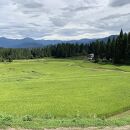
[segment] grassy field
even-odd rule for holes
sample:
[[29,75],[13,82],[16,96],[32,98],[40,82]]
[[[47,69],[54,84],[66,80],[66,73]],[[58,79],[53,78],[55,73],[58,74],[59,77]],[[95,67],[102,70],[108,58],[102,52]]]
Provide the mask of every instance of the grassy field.
[[101,117],[114,115],[120,113],[124,111],[129,110],[130,106],[130,66],[120,66],[97,64],[91,63],[87,61],[83,60],[58,59],[44,59],[40,60],[28,60],[15,61],[12,63],[0,63],[0,113],[4,113],[15,116],[20,117],[27,115],[30,115],[36,118],[69,118],[69,119],[77,117],[83,118],[92,117]]

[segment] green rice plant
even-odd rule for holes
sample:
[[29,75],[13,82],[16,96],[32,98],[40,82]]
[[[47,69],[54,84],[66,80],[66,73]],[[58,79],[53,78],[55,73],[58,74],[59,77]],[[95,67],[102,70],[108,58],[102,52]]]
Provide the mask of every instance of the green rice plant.
[[[108,64],[97,64],[89,62],[85,60],[57,59],[43,59],[39,60],[21,60],[15,61],[10,64],[0,63],[0,113],[6,113],[9,115],[24,117],[25,115],[31,115],[32,117],[36,117],[45,119],[68,118],[94,118],[92,117],[105,119],[106,118],[123,112],[129,110],[130,106],[130,66],[119,66]],[[25,120],[28,120],[28,116],[26,118]]]

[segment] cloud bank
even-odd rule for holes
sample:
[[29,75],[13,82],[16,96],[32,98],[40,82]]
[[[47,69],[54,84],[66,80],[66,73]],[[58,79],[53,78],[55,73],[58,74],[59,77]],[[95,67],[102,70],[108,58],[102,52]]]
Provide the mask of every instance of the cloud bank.
[[0,37],[16,38],[20,38],[29,37],[37,39],[57,39],[66,40],[86,38],[91,38],[104,37],[113,34],[118,34],[122,27],[126,32],[130,31],[130,0],[73,0],[25,0],[27,1],[21,0],[0,0]]

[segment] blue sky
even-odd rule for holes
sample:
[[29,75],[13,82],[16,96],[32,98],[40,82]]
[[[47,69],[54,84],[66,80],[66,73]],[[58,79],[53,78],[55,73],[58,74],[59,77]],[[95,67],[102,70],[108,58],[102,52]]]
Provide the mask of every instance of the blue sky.
[[22,38],[29,37],[37,39],[57,39],[66,40],[86,38],[93,38],[104,37],[113,34],[118,34],[121,28],[126,32],[130,31],[130,0],[0,0],[0,36],[10,38]]

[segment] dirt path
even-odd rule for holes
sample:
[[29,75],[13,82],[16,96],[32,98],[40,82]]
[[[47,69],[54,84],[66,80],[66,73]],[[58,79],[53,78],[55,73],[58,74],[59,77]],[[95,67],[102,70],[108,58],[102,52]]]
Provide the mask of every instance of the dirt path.
[[[130,126],[125,126],[121,127],[115,127],[111,128],[113,127],[109,128],[111,127],[101,128],[92,127],[88,128],[63,128],[51,129],[52,130],[130,130]],[[44,129],[47,130],[49,129]]]
[[[90,128],[57,128],[57,129],[43,129],[43,130],[130,130],[130,126],[114,127],[113,128],[112,127],[105,127],[105,128],[96,128],[96,127],[90,127]],[[19,129],[15,129],[15,128],[8,128],[8,129],[6,129],[6,130],[29,130],[29,129],[21,129],[20,127]],[[0,130],[5,130],[5,129],[0,129]],[[30,130],[32,130],[30,129]],[[36,130],[36,129],[35,130]]]

